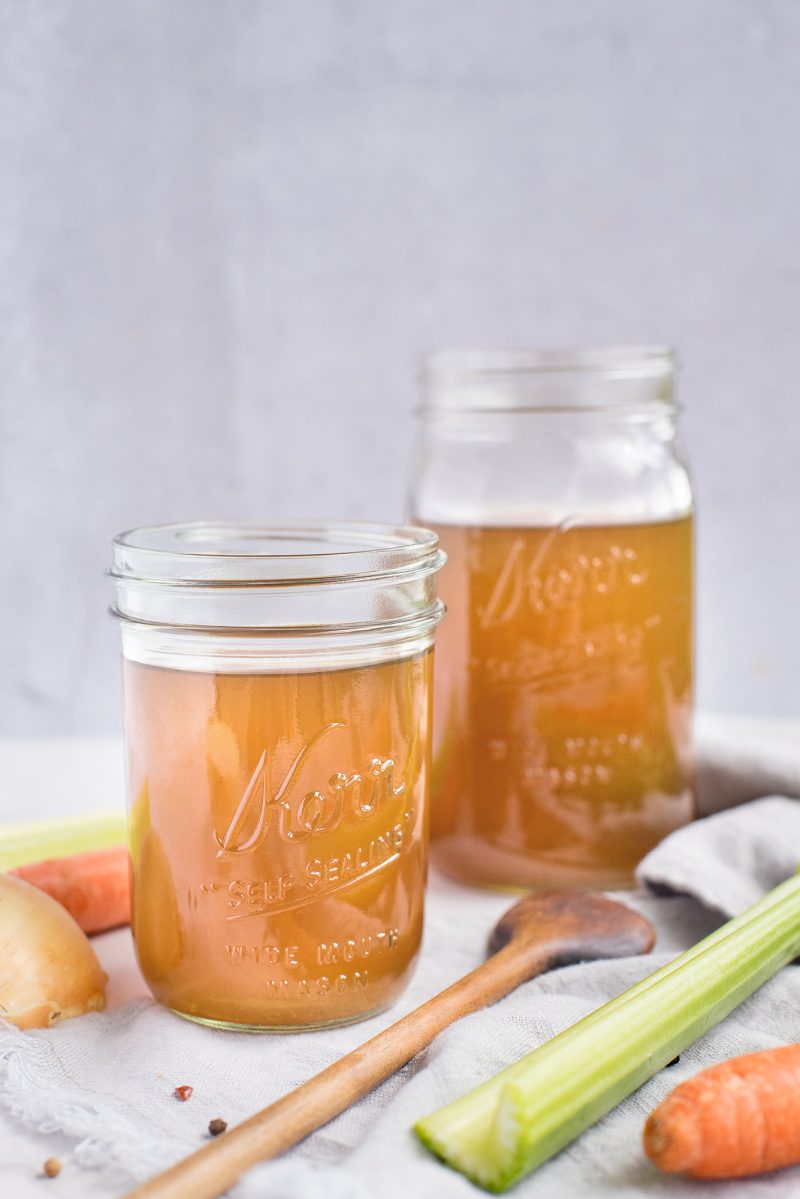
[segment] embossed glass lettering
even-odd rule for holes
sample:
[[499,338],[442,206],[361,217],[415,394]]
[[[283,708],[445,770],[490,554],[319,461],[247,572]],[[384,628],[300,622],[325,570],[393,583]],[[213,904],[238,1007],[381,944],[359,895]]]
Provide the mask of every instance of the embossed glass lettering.
[[[301,767],[307,764],[317,746],[335,730],[346,728],[345,723],[339,721],[326,723],[298,753],[277,788],[273,788],[271,756],[264,749],[231,822],[223,835],[215,832],[219,858],[250,853],[262,846],[274,822],[277,835],[287,842],[300,841],[338,829],[346,813],[356,818],[370,816],[381,806],[401,796],[405,790],[405,783],[394,784],[396,763],[390,758],[371,758],[366,770],[367,779],[360,773],[337,772],[328,780],[327,793],[316,789],[306,792],[292,807],[292,787]],[[250,834],[245,831],[249,824]]]

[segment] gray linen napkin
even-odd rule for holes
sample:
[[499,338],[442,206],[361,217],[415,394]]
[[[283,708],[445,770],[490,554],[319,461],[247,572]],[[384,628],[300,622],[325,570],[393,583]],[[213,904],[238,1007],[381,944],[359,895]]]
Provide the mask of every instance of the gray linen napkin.
[[800,797],[800,726],[795,719],[734,717],[703,713],[697,719],[695,755],[695,785],[699,814],[705,816],[761,797],[778,795]]
[[727,916],[738,914],[762,897],[764,893],[791,875],[800,865],[800,800],[769,796],[695,822],[671,834],[644,858],[637,869],[637,879],[658,894],[678,893],[691,896]]

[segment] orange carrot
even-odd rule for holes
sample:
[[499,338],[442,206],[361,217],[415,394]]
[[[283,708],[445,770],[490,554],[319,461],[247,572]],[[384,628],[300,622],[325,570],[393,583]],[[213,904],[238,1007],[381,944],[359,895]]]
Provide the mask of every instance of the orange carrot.
[[648,1117],[643,1136],[645,1153],[658,1168],[666,1172],[679,1172],[695,1178],[735,1178],[769,1171],[800,1162],[800,1044],[749,1054],[717,1064],[676,1087]]
[[130,923],[129,855],[125,845],[108,849],[88,852],[33,863],[15,868],[9,872],[44,891],[64,906],[88,935]]

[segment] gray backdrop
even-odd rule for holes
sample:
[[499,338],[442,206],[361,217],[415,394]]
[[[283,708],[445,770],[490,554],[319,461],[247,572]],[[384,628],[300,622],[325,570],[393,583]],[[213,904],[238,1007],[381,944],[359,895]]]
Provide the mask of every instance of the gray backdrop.
[[800,322],[800,3],[783,0],[281,0],[0,0],[0,351],[2,534],[0,729],[5,733],[99,731],[118,727],[116,632],[105,616],[108,543],[114,532],[137,523],[235,513],[397,518],[404,510],[416,355],[426,347],[653,340],[677,344],[684,366],[681,391],[699,501],[699,679],[701,704],[728,711],[795,712],[798,670],[798,326]]

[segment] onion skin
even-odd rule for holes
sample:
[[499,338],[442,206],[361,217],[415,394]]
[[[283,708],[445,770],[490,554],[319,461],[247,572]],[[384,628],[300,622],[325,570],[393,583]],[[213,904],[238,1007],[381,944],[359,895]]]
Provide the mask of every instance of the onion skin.
[[72,916],[52,898],[28,883],[7,874],[0,874],[0,1017],[21,1029],[50,1027],[62,1020],[105,1008],[105,984],[107,979],[87,938]]

